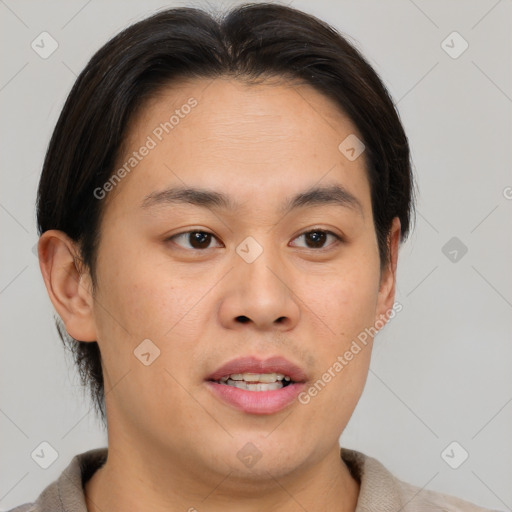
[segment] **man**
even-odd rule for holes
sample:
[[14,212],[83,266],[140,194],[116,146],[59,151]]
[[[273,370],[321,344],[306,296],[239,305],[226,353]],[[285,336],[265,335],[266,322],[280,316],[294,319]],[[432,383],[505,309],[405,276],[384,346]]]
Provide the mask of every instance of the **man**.
[[339,446],[338,441],[362,393],[369,368],[373,336],[395,312],[394,298],[399,242],[407,237],[413,204],[413,184],[407,139],[390,98],[375,72],[352,46],[325,23],[289,7],[262,4],[239,7],[219,21],[196,9],[167,10],[128,28],[99,50],[78,79],[59,118],[45,161],[38,194],[39,258],[48,294],[59,316],[61,337],[74,349],[79,367],[108,426],[108,447],[78,455],[57,482],[47,487],[36,503],[16,510],[113,512],[128,510],[248,511],[484,510],[461,500],[420,489],[396,480],[377,460]]

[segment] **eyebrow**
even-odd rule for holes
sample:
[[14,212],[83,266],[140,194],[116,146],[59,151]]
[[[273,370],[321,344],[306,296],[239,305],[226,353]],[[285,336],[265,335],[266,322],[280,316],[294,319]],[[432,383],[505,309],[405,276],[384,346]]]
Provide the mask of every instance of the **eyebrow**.
[[[232,210],[236,210],[239,206],[233,199],[223,193],[206,189],[186,187],[176,187],[154,192],[146,196],[142,202],[142,208],[147,209],[161,205],[188,204],[208,208]],[[332,204],[351,209],[358,213],[364,218],[363,207],[360,201],[342,185],[330,185],[328,186],[316,186],[306,190],[286,200],[281,208],[281,213],[285,214],[295,209],[303,207]]]

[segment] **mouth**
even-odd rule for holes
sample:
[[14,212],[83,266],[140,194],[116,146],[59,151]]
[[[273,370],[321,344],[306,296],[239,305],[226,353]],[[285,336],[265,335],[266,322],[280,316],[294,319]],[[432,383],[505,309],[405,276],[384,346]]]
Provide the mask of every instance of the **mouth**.
[[275,357],[263,360],[252,357],[246,357],[233,360],[218,369],[206,379],[206,383],[215,396],[224,403],[246,413],[255,414],[272,414],[278,412],[292,403],[303,389],[308,378],[306,374],[301,368],[282,357]]
[[219,384],[231,386],[253,392],[270,391],[280,389],[294,383],[290,376],[279,373],[237,373],[222,377],[219,381],[213,381]]

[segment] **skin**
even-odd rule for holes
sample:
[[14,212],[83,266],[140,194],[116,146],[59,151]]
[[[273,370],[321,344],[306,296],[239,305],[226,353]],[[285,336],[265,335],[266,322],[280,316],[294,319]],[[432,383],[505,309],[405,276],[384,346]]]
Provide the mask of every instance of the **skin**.
[[[89,270],[74,263],[78,248],[64,233],[54,230],[43,233],[39,246],[41,269],[51,299],[69,334],[78,339],[99,342],[104,367],[109,449],[108,462],[85,484],[88,511],[160,510],[241,511],[355,510],[359,486],[340,457],[338,441],[364,389],[371,355],[371,340],[306,406],[296,401],[276,414],[246,414],[218,400],[207,388],[204,379],[221,365],[235,357],[251,355],[262,358],[281,354],[305,370],[312,385],[347,350],[358,334],[389,314],[394,302],[400,223],[396,217],[389,238],[391,262],[381,271],[364,155],[351,162],[337,149],[341,141],[358,130],[331,101],[308,86],[279,83],[251,85],[227,78],[184,82],[163,91],[144,107],[132,124],[119,165],[147,139],[154,129],[192,96],[199,103],[106,197],[96,271],[97,287],[93,290]],[[221,191],[238,204],[234,210],[172,203],[142,209],[145,196],[172,186],[185,186]],[[283,215],[283,200],[316,185],[342,185],[361,202],[362,211],[331,203],[297,208]],[[264,249],[254,263],[247,263],[234,250],[249,235]],[[151,339],[161,355],[146,367],[132,353],[143,339]],[[214,234],[209,249],[193,249],[187,236],[168,238],[194,229]],[[236,455],[250,441],[261,453],[260,461],[248,469]],[[319,248],[309,246],[313,229],[328,230],[343,238],[343,243],[330,234]]]

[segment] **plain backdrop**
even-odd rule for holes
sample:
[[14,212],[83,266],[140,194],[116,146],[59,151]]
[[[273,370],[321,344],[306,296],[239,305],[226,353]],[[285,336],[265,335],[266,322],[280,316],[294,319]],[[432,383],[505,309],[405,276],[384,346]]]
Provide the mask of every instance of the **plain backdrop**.
[[[366,388],[340,443],[377,458],[398,477],[421,487],[453,494],[493,509],[512,510],[512,271],[512,177],[511,173],[512,95],[512,4],[511,0],[435,1],[417,0],[309,1],[295,0],[289,4],[324,19],[348,36],[376,68],[395,101],[410,141],[419,193],[415,231],[402,247],[399,259],[397,299],[404,308],[377,337]],[[80,385],[70,358],[64,352],[53,323],[53,310],[45,291],[35,254],[35,194],[45,150],[65,99],[75,79],[95,51],[121,29],[163,7],[188,5],[223,10],[240,2],[164,2],[156,0],[106,1],[93,0],[53,1],[4,0],[0,2],[0,105],[1,180],[0,195],[1,261],[0,270],[1,338],[2,342],[0,414],[1,452],[0,508],[4,510],[33,499],[60,474],[76,453],[106,445],[106,438]],[[58,459],[46,470],[36,465],[30,454],[45,441],[58,452]],[[44,60],[30,45],[44,31],[59,44],[55,52]]]

